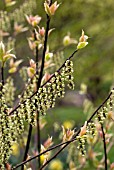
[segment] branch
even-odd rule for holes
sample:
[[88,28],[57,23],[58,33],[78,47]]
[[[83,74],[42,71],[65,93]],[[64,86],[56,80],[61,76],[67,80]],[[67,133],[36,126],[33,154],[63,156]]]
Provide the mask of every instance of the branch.
[[50,18],[47,14],[47,26],[45,36],[44,49],[43,51],[42,62],[40,74],[38,83],[38,87],[40,87],[41,82],[43,74],[44,65],[45,59],[45,55],[47,46],[48,34],[50,21]]
[[[40,127],[39,114],[37,109],[36,108],[36,112],[37,126],[37,146],[38,152],[39,154],[41,149],[40,136]],[[38,46],[36,46],[36,88],[37,92],[39,88],[38,87],[38,60],[39,54],[38,56],[39,51],[38,50]],[[38,166],[39,168],[41,164],[40,160],[40,156],[38,159]],[[35,30],[34,32],[34,36],[35,40],[37,40]],[[35,100],[35,104],[36,106],[36,102]]]
[[[27,140],[26,148],[25,151],[23,160],[24,162],[27,158],[29,147],[31,139],[32,131],[32,125],[30,123],[29,130]],[[24,165],[22,163],[22,166],[21,170],[24,170]]]
[[4,85],[4,68],[2,64],[1,69],[1,81],[2,85],[1,86],[1,91]]
[[105,170],[108,170],[107,163],[107,155],[106,146],[105,135],[103,127],[103,125],[101,125],[102,135],[103,133],[103,140],[104,148],[104,152],[105,162],[104,160],[105,164]]
[[4,67],[2,65],[1,70],[2,81],[2,85],[4,85]]
[[[38,90],[39,89],[41,85],[41,81],[43,76],[44,65],[45,61],[45,56],[47,48],[47,44],[48,36],[50,21],[50,18],[47,14],[47,23],[45,36],[44,47],[43,51],[42,60],[41,68],[39,78],[37,84],[37,92]],[[37,131],[38,133],[37,135],[38,149],[39,154],[41,149],[40,136],[40,123],[39,118],[39,114],[37,111]],[[36,75],[38,75],[38,58],[36,58]],[[40,160],[40,156],[38,160],[39,166],[39,168],[41,163]],[[38,47],[36,50],[36,54],[38,54]]]

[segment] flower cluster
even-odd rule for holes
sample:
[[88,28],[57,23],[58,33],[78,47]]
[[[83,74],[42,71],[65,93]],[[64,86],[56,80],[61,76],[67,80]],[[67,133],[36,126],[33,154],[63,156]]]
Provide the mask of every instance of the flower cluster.
[[35,98],[29,99],[29,98],[35,90],[35,87],[36,79],[33,79],[31,83],[26,87],[26,90],[25,90],[23,95],[18,97],[20,98],[20,107],[18,109],[19,114],[20,118],[20,120],[23,120],[21,121],[23,127],[23,122],[26,121],[29,123],[33,124],[34,126],[35,124],[36,119],[35,121],[36,107],[36,102]]
[[36,109],[38,110],[39,114],[44,115],[48,109],[54,107],[55,105],[55,101],[57,97],[64,97],[65,91],[65,81],[67,81],[69,87],[70,85],[70,88],[73,83],[73,74],[72,76],[73,70],[73,65],[72,61],[68,60],[65,62],[65,66],[63,67],[61,72],[55,72],[55,74],[51,77],[49,82],[44,86],[40,87],[36,95],[31,98],[30,97],[35,90],[35,79],[36,81],[35,77],[30,84],[27,87],[23,95],[20,99],[20,106],[17,111],[17,116],[20,117],[16,119],[18,119],[18,124],[20,124],[20,128],[21,126],[23,130],[23,123],[25,120],[33,125],[35,125]]
[[107,112],[107,108],[105,107],[101,108],[97,113],[97,118],[100,124],[104,124],[103,123],[106,118]]
[[74,89],[74,85],[73,78],[74,80],[73,74],[74,70],[73,69],[73,62],[71,60],[67,60],[65,63],[65,67],[62,69],[62,73],[65,77],[65,81],[69,83],[67,85],[70,89]]
[[77,150],[78,148],[79,150],[83,157],[84,155],[85,157],[86,151],[85,146],[86,140],[86,136],[84,134],[83,137],[78,136],[77,138],[78,144]]
[[12,135],[14,131],[13,127],[13,123],[12,118],[8,116],[8,110],[5,99],[5,95],[6,91],[4,87],[3,87],[1,91],[0,92],[0,165],[1,169],[5,169],[5,162],[6,164],[8,160],[11,153],[11,148],[13,140],[13,135]]
[[113,105],[114,97],[114,90],[112,89],[111,93],[112,91],[112,93],[110,97],[107,101],[105,105],[107,106],[102,106],[101,108],[97,113],[97,118],[101,125],[102,123],[103,125],[104,120],[108,117],[108,118],[113,120],[114,114],[113,115],[114,111],[113,108],[114,110],[114,103]]
[[95,139],[94,141],[94,138],[96,134],[96,127],[94,122],[89,122],[88,125],[86,121],[83,127],[82,126],[79,134],[77,137],[78,145],[77,149],[78,148],[80,152],[83,156],[84,156],[86,152],[85,145],[86,141],[90,144],[94,143]]
[[[105,119],[106,120],[106,118],[114,120],[113,119],[113,112],[114,106],[113,102],[114,96],[114,90],[112,90],[112,92],[110,96],[100,109],[99,108],[97,112],[96,113],[97,121],[87,123],[86,121],[83,127],[82,127],[78,136],[77,137],[78,144],[78,148],[83,156],[86,152],[85,147],[86,140],[90,145],[93,145],[96,141],[98,137],[98,131],[101,137],[102,137],[103,133],[102,135],[101,127],[99,127],[101,125],[102,127]],[[106,133],[105,136],[106,140],[106,144],[109,143],[110,138],[111,134]],[[106,123],[106,121],[105,121],[106,125],[107,129],[108,132],[108,130],[112,125],[111,123],[110,125]],[[98,125],[99,123],[99,126]]]
[[96,140],[95,136],[97,135],[96,127],[95,122],[89,122],[87,128],[87,142],[90,144],[94,144],[94,143]]
[[3,36],[8,35],[7,30],[8,32],[11,28],[11,25],[10,20],[8,16],[8,13],[5,11],[0,11],[0,24],[1,22],[0,27],[0,32],[2,29],[2,35],[5,35]]
[[84,156],[86,152],[85,147],[85,145],[87,137],[87,123],[86,121],[83,127],[82,126],[79,134],[77,137],[76,136],[78,143],[78,147],[77,147],[82,155]]
[[5,94],[4,92],[5,102],[9,104],[8,105],[10,108],[12,106],[14,101],[14,97],[15,89],[13,80],[10,76],[6,81],[5,85],[4,86]]

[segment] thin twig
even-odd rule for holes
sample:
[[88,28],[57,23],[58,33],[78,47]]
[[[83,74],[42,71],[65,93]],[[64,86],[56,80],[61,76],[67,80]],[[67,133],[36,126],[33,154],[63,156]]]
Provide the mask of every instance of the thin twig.
[[4,85],[4,67],[2,65],[1,70],[2,81],[2,85]]
[[105,170],[108,170],[107,163],[107,153],[106,146],[105,133],[103,127],[103,125],[101,123],[101,128],[103,136],[103,141],[104,149],[104,153],[105,161],[104,159],[105,166]]
[[39,76],[38,87],[40,87],[41,82],[43,74],[44,66],[45,59],[45,55],[47,47],[48,34],[50,21],[50,18],[47,14],[47,24],[45,36],[44,49],[43,51],[42,62],[40,74]]
[[2,82],[1,91],[4,85],[4,68],[5,67],[1,66],[1,84]]
[[[32,125],[30,123],[29,130],[27,140],[25,151],[23,160],[24,162],[27,158],[29,147],[31,139],[32,131]],[[24,170],[24,165],[22,163],[22,167],[21,170]]]
[[[47,14],[47,18],[46,31],[45,35],[44,46],[42,58],[42,62],[40,72],[39,78],[37,82],[37,92],[39,88],[40,88],[43,75],[44,67],[45,60],[45,56],[47,48],[47,44],[48,36],[50,21],[50,18]],[[41,139],[40,134],[40,124],[39,115],[40,115],[38,111],[37,113],[37,137],[38,147],[38,151],[40,154],[41,146],[41,140],[40,137]],[[38,46],[36,49],[36,64],[37,62],[36,67],[36,76],[38,76]],[[41,163],[40,158],[39,156],[38,161],[38,167],[40,168]],[[35,34],[35,38],[36,40],[36,36]]]
[[[40,126],[39,113],[36,107],[36,112],[37,126],[37,145],[38,153],[40,153],[41,148],[40,145],[41,147],[41,143],[40,140],[41,142],[40,135]],[[36,47],[36,88],[37,92],[39,88],[38,85],[38,73],[39,75],[38,70],[38,64],[39,56],[38,52],[39,54],[38,47],[37,45]],[[38,157],[38,158],[38,167],[39,169],[41,164],[40,157]],[[34,32],[34,36],[35,40],[37,40],[35,30]],[[36,102],[35,100],[35,105],[37,105]]]

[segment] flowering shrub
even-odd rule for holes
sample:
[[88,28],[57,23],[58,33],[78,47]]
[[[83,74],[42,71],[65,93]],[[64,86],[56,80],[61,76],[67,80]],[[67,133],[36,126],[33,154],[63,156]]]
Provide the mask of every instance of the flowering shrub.
[[[110,142],[114,140],[110,131],[113,125],[112,121],[113,119],[113,113],[114,89],[112,89],[108,96],[103,102],[85,122],[79,129],[71,129],[72,125],[68,122],[64,122],[62,128],[61,143],[56,145],[53,144],[53,138],[49,136],[47,140],[41,145],[41,129],[45,127],[46,122],[42,122],[40,118],[46,115],[47,111],[52,108],[55,107],[56,99],[64,97],[66,86],[74,91],[74,81],[73,73],[74,71],[72,59],[77,52],[88,45],[88,37],[83,30],[78,43],[78,41],[70,37],[70,35],[66,35],[63,40],[63,49],[52,52],[48,43],[48,38],[54,29],[49,27],[51,19],[55,14],[60,5],[55,0],[54,4],[51,0],[44,1],[44,8],[47,18],[46,28],[39,26],[42,19],[39,15],[32,16],[31,13],[35,6],[35,2],[29,0],[29,2],[23,4],[23,6],[8,17],[6,12],[1,12],[1,19],[3,19],[2,27],[0,29],[1,33],[0,52],[1,78],[0,89],[0,169],[14,170],[21,166],[22,170],[25,168],[31,170],[33,165],[26,163],[30,162],[36,158],[38,158],[38,166],[39,170],[43,169],[51,162],[49,167],[51,170],[56,169],[63,170],[63,163],[59,160],[52,160],[55,158],[61,153],[64,148],[68,147],[68,154],[66,163],[68,164],[70,170],[74,170],[83,168],[87,166],[86,161],[90,160],[96,169],[103,168],[107,169],[108,165],[113,170],[113,162],[111,165],[107,158],[107,153],[111,150],[106,147]],[[19,16],[24,15],[24,10],[31,9],[26,13],[25,17],[32,31],[31,35],[28,39],[28,43],[32,52],[35,57],[35,61],[32,57],[29,62],[29,66],[24,67],[19,71],[25,83],[25,87],[22,93],[18,97],[17,103],[15,94],[16,88],[14,87],[13,74],[18,72],[19,65],[24,61],[22,60],[16,60],[16,55],[11,53],[11,49],[9,49],[9,41],[5,45],[3,42],[5,36],[10,34],[11,29],[11,21],[14,20],[14,34],[15,38],[19,33],[29,30],[29,28],[23,26],[23,19]],[[19,154],[18,141],[24,133],[27,125],[29,126],[27,142],[25,138],[26,145],[24,157],[21,163],[14,166],[10,166],[9,160],[11,153],[14,155]],[[37,130],[37,152],[33,150],[33,156],[28,155],[31,140],[31,136],[33,129]],[[104,153],[102,159],[98,161],[97,157],[99,153],[94,152],[93,148],[102,138],[104,149]],[[61,59],[63,55],[62,50],[72,44],[75,44],[75,51],[65,60],[61,63]],[[8,62],[9,66],[8,72],[11,75],[5,80],[4,72]],[[50,151],[55,149],[60,148],[52,157]],[[5,1],[6,5],[15,5],[15,1],[10,2]],[[76,157],[78,161],[75,163]],[[9,26],[6,28],[6,23]],[[12,44],[13,48],[15,43]],[[42,52],[41,57],[39,54]]]

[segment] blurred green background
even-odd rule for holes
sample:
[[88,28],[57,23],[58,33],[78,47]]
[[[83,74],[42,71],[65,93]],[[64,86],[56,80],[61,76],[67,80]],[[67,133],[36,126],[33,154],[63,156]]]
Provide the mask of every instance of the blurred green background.
[[[82,28],[89,37],[89,41],[89,45],[85,48],[77,53],[73,58],[74,66],[75,90],[76,94],[80,89],[80,85],[84,82],[87,86],[87,94],[93,103],[96,108],[107,95],[110,89],[114,82],[114,4],[113,0],[101,0],[103,1],[95,0],[71,0],[73,1],[65,0],[58,0],[58,3],[62,3],[61,4],[54,17],[52,17],[51,24],[51,28],[55,28],[55,29],[49,38],[50,50],[54,50],[59,47],[63,46],[63,39],[66,34],[70,31],[72,37],[78,40],[81,34]],[[49,111],[48,115],[45,118],[47,122],[46,126],[43,130],[41,134],[42,142],[46,139],[48,135],[52,135],[56,138],[54,135],[53,126],[54,128],[54,122],[57,122],[60,127],[66,121],[74,121],[73,126],[79,126],[85,121],[86,117],[83,112],[83,106],[77,107],[79,106],[70,104],[69,106],[63,105],[61,101],[59,101],[55,109]],[[23,59],[24,61],[22,65],[29,65],[29,58],[34,58],[32,53],[28,46],[27,36],[30,36],[30,31],[25,32],[27,33],[22,33],[16,36],[16,44],[15,48],[17,59]],[[31,14],[34,15],[38,14],[42,17],[42,21],[40,26],[46,26],[45,22],[46,18],[43,5],[44,1],[42,0],[36,0],[37,6],[33,9]],[[6,10],[9,15],[21,7],[25,1],[23,0],[17,0],[15,5],[11,7],[6,7],[4,4],[4,0],[0,1],[0,10]],[[76,45],[73,45],[65,48],[64,53],[66,59],[71,53],[76,49]],[[24,26],[28,26],[26,21],[21,22],[21,20],[19,24],[23,24]],[[16,82],[16,86],[20,83],[17,77]],[[10,30],[10,35],[12,35],[13,29]],[[3,40],[7,42],[7,36]],[[15,162],[17,162],[14,157]]]

